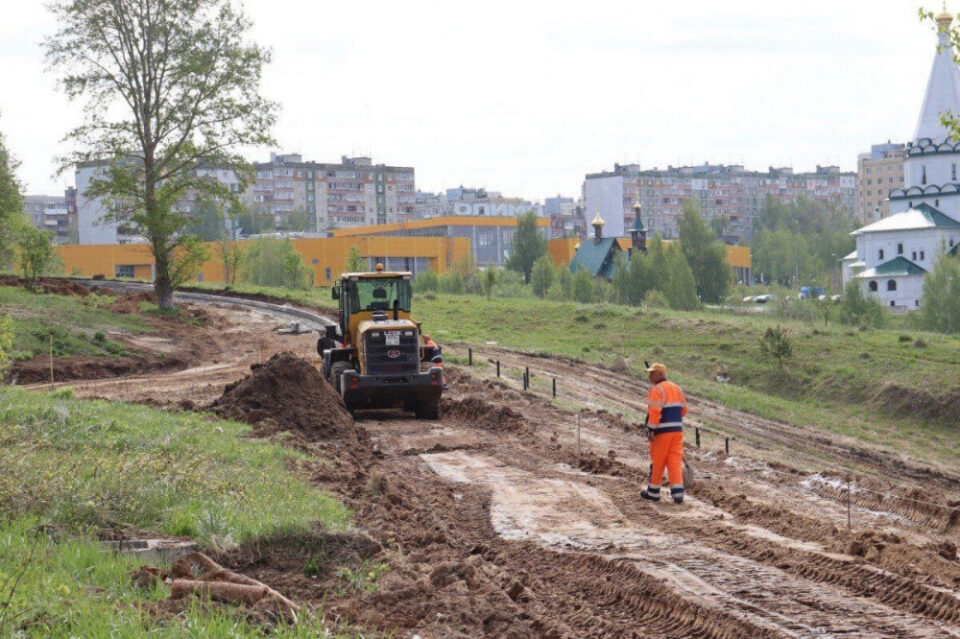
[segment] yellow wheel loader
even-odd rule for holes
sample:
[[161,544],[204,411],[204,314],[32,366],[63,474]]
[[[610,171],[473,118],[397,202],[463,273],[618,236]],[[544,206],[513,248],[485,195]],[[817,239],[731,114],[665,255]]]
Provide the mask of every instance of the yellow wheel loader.
[[344,273],[332,289],[332,297],[338,301],[339,311],[338,324],[329,326],[318,342],[317,349],[323,360],[323,373],[341,396],[350,412],[362,409],[398,408],[415,413],[418,418],[435,419],[439,417],[439,408],[443,385],[442,368],[421,366],[433,355],[421,344],[420,327],[411,317],[412,274],[408,272],[385,272],[379,263],[375,272]]

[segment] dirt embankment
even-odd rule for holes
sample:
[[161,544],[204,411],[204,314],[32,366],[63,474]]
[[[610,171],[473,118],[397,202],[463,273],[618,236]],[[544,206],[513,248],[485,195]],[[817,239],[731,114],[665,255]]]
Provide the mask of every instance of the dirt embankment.
[[223,417],[253,424],[257,435],[266,435],[280,431],[297,431],[312,441],[344,438],[354,433],[354,422],[341,399],[313,365],[289,352],[283,352],[272,356],[266,363],[251,365],[251,373],[241,380],[227,385],[222,396],[211,405],[210,410]]

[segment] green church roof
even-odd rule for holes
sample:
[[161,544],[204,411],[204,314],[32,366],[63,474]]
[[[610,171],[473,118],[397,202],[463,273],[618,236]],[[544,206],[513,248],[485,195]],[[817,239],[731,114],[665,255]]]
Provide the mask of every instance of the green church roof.
[[925,269],[901,256],[900,256],[870,269],[865,270],[857,275],[858,278],[864,278],[923,275],[927,272]]
[[570,263],[570,271],[575,274],[580,267],[584,268],[595,277],[599,276],[608,279],[612,278],[614,267],[614,255],[621,250],[615,238],[603,238],[599,240],[589,238],[582,241]]
[[634,222],[631,228],[631,232],[641,232],[645,231],[645,229],[640,215],[636,215]]

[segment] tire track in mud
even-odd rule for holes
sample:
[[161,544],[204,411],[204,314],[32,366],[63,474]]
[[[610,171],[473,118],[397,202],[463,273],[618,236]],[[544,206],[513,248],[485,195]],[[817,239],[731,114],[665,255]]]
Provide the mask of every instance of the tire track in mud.
[[[852,462],[880,476],[892,473],[920,482],[928,489],[934,483],[943,490],[956,491],[960,481],[960,475],[937,469],[909,464],[887,453],[838,443],[818,433],[813,433],[801,427],[765,419],[731,409],[713,401],[692,396],[687,398],[693,415],[704,416],[762,450],[777,446],[791,451],[791,455],[804,451],[816,466],[832,465],[840,472],[848,469],[836,459]],[[505,349],[485,347],[474,349],[474,357],[498,357],[502,364],[517,367],[530,366],[532,376],[538,372],[544,377],[556,376],[565,389],[575,389],[572,395],[581,400],[599,397],[606,403],[621,406],[642,414],[647,410],[644,401],[630,399],[646,392],[649,384],[642,380],[625,376],[596,365],[575,362],[561,358],[526,355]],[[912,494],[904,495],[905,499],[877,499],[862,493],[854,501],[863,508],[891,512],[923,525],[950,529],[960,520],[960,513],[953,504],[956,498],[941,494],[935,497],[943,500],[943,506],[926,508],[909,500],[918,498]],[[845,505],[845,490],[824,490],[816,492],[822,497]],[[550,367],[536,365],[540,362],[550,362]],[[892,497],[898,494],[892,487],[888,489]],[[923,501],[932,501],[928,495]],[[693,418],[691,424],[699,423]]]
[[[572,570],[580,572],[587,567],[604,575],[588,577],[606,585],[592,595],[612,599],[625,597],[631,586],[624,575],[644,582],[643,593],[652,578],[655,596],[662,600],[666,591],[715,615],[720,610],[751,626],[748,636],[854,636],[863,637],[960,636],[935,622],[955,622],[960,614],[960,599],[867,566],[852,566],[852,558],[835,559],[743,535],[741,531],[723,524],[681,525],[678,518],[666,517],[668,531],[649,528],[651,521],[636,522],[636,516],[625,519],[601,491],[572,482],[536,477],[499,459],[460,453],[424,454],[424,461],[442,477],[458,483],[475,484],[491,491],[490,515],[495,532],[507,540],[535,538],[541,547],[566,549],[574,555]],[[643,575],[642,579],[621,567],[626,564]],[[931,619],[927,621],[907,613],[912,612]],[[558,532],[567,521],[566,532]]]

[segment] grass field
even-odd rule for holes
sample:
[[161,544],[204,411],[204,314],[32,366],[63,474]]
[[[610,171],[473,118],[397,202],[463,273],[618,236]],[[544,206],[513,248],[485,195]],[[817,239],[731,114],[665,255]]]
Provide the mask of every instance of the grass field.
[[[291,448],[245,437],[250,427],[194,414],[167,413],[146,407],[71,398],[68,390],[47,395],[3,388],[0,399],[0,602],[10,598],[10,605],[0,607],[0,637],[17,630],[27,637],[142,637],[147,629],[155,637],[256,637],[261,632],[244,622],[242,611],[212,612],[199,607],[171,620],[152,619],[148,604],[169,595],[165,585],[145,594],[129,583],[135,560],[103,551],[93,537],[97,530],[134,527],[194,539],[206,546],[224,547],[279,533],[304,533],[317,523],[334,531],[349,527],[349,514],[342,505],[288,470],[288,461],[298,456]],[[280,630],[280,637],[327,637],[318,619]],[[60,531],[57,539],[45,534],[49,530]]]
[[[783,322],[794,350],[781,371],[775,360],[763,357],[759,343],[764,330],[779,323],[762,315],[734,315],[718,311],[680,312],[608,305],[587,306],[537,300],[490,300],[469,296],[420,296],[416,303],[416,317],[443,342],[484,343],[489,340],[510,348],[566,356],[590,362],[611,364],[621,356],[638,376],[644,360],[665,362],[671,370],[671,376],[693,392],[761,416],[822,428],[956,465],[960,446],[960,430],[956,422],[957,398],[960,394],[960,338],[899,330],[857,330],[836,324]],[[733,379],[730,384],[716,384],[715,373],[722,362]]]
[[35,294],[22,288],[0,286],[0,314],[11,318],[14,326],[14,348],[10,359],[25,360],[49,353],[52,336],[53,354],[60,357],[75,355],[88,356],[115,356],[125,354],[125,346],[109,338],[109,334],[118,332],[139,333],[149,329],[145,319],[133,315],[110,312],[107,307],[117,298],[108,296],[92,295],[85,297]]

